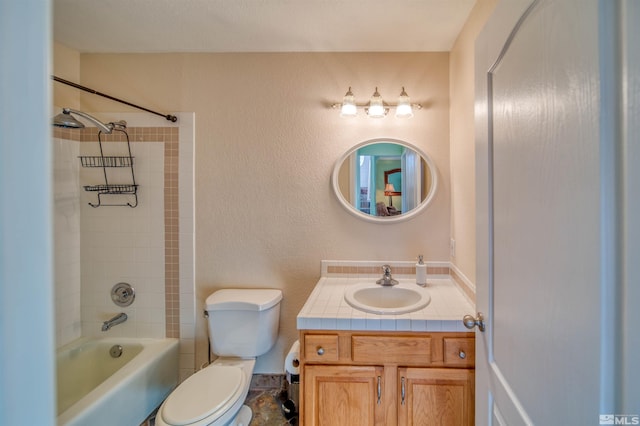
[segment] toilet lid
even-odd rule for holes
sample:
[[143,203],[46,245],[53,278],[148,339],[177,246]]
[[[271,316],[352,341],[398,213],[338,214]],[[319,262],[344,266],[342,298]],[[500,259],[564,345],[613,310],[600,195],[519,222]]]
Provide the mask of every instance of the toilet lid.
[[235,397],[242,384],[242,370],[235,366],[210,366],[189,377],[172,392],[165,402],[162,412],[163,420],[172,425],[181,426],[191,424],[203,419],[218,410]]

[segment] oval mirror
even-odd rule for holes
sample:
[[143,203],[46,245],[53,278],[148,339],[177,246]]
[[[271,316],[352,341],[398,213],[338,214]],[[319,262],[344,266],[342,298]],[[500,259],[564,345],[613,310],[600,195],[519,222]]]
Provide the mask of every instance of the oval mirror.
[[332,176],[332,187],[338,199],[348,212],[362,219],[377,223],[394,223],[410,219],[425,209],[433,199],[437,186],[437,173],[434,163],[426,154],[416,147],[404,141],[384,138],[365,141],[357,145],[338,159],[335,165]]

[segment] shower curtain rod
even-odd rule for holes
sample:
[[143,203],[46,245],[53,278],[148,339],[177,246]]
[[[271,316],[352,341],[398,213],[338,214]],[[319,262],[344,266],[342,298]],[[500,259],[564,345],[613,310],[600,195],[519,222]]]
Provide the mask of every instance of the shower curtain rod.
[[90,88],[69,81],[58,77],[54,75],[51,76],[54,81],[62,83],[84,91],[107,98],[114,101],[119,102],[132,107],[143,110],[150,113],[161,116],[172,122],[176,122],[178,118],[174,115],[160,113],[134,104],[114,97],[94,90]]

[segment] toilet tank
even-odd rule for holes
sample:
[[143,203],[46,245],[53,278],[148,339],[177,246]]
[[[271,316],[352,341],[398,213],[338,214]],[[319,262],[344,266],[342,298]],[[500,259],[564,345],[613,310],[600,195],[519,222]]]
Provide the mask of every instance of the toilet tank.
[[280,313],[280,302],[282,298],[282,291],[274,289],[223,289],[215,292],[206,299],[206,309],[208,316],[208,326],[211,348],[212,352],[218,356],[257,357],[269,351],[277,339]]

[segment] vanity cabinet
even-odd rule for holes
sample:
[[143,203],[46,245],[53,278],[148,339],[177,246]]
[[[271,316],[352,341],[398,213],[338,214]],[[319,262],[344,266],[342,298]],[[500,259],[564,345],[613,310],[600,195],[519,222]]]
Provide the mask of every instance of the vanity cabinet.
[[473,425],[474,413],[474,369],[409,368],[404,367],[397,370],[401,381],[401,389],[404,389],[398,409],[398,425]]
[[384,374],[384,368],[379,366],[344,366],[322,365],[310,365],[305,368],[303,391],[305,400],[303,404],[308,414],[301,423],[312,425],[367,425],[384,424],[384,413],[380,404],[382,388],[382,378]]
[[469,426],[474,424],[474,391],[475,339],[473,333],[374,332],[303,330],[301,334],[301,391],[300,424],[307,426],[358,425],[418,425],[423,426],[434,425]]

